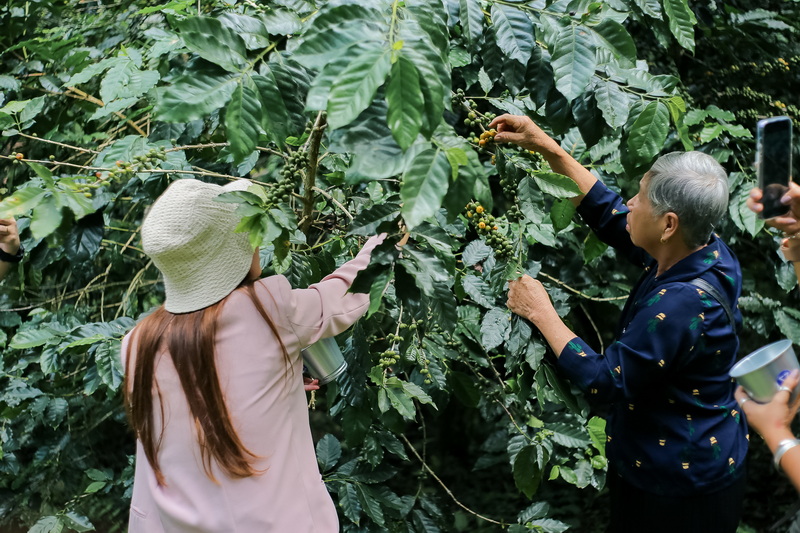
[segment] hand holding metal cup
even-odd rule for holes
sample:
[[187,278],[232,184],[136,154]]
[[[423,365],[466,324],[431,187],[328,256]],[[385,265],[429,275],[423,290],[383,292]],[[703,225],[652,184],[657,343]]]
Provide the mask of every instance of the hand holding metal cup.
[[790,402],[795,399],[800,391],[798,387],[792,390],[782,384],[794,369],[800,369],[800,365],[789,340],[782,340],[763,347],[746,356],[732,367],[730,374],[744,389],[752,400],[761,403],[768,403],[778,390],[788,390],[791,394]]
[[304,363],[310,375],[319,380],[319,384],[325,384],[335,379],[343,373],[348,366],[339,347],[335,339],[331,337],[320,340],[301,351]]
[[779,459],[781,454],[777,454],[777,450],[782,441],[795,439],[792,430],[792,423],[800,403],[800,397],[790,402],[791,394],[800,382],[800,370],[792,370],[783,384],[779,386],[778,390],[771,401],[767,403],[760,403],[752,399],[741,385],[736,388],[735,397],[741,411],[746,417],[747,423],[763,437]]

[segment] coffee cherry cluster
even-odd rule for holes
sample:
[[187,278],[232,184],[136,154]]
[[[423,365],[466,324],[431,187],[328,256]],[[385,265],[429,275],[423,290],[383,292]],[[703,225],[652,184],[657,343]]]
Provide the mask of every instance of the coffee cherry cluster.
[[[424,357],[424,353],[421,349],[416,352],[417,354],[416,358],[408,356],[407,359],[411,362],[423,367],[418,371],[425,377],[424,382],[426,384],[431,384],[430,371],[428,367],[432,361]],[[414,334],[418,327],[423,324],[423,320],[411,320],[409,324],[403,323],[399,323],[399,329],[406,329]],[[387,340],[393,339],[399,342],[403,341],[403,337],[396,335],[388,335]],[[430,326],[428,329],[430,332]]]
[[379,364],[385,368],[390,367],[398,362],[397,356],[399,356],[395,350],[390,349],[382,352],[380,354]]
[[515,172],[512,173],[504,172],[500,179],[500,183],[503,193],[509,200],[514,201],[516,200],[517,192],[519,183],[518,176],[519,174]]
[[453,106],[453,108],[457,108],[465,103],[465,94],[464,89],[458,88],[455,92],[451,98],[451,102]]
[[482,132],[477,140],[477,144],[481,147],[487,147],[492,145],[494,141],[494,138],[497,133],[495,129],[491,129],[486,131]]
[[461,343],[455,338],[450,334],[443,335],[444,341],[444,346],[453,349],[457,350],[461,347]]
[[510,221],[518,221],[521,217],[521,212],[518,206],[517,192],[519,183],[518,173],[503,173],[500,180],[500,184],[502,188],[503,193],[509,201],[510,206],[506,211],[506,218]]
[[509,239],[499,231],[499,227],[494,216],[486,212],[484,207],[479,202],[470,202],[466,207],[466,216],[474,226],[479,235],[483,237],[488,245],[493,248],[498,259],[509,259],[513,254],[513,246]]
[[134,156],[132,160],[127,162],[120,160],[116,161],[115,167],[108,172],[108,179],[128,179],[141,170],[151,170],[159,167],[162,162],[167,160],[166,149],[163,147],[151,148],[147,153],[140,155]]
[[409,324],[403,323],[399,324],[399,328],[402,329],[407,329],[410,331],[416,331],[419,323],[420,325],[422,321],[418,321],[412,320]]
[[469,127],[478,127],[482,130],[486,130],[491,122],[497,116],[492,113],[487,113],[483,114],[477,111],[477,103],[473,100],[463,101],[463,105],[467,110],[467,117],[464,121],[464,124]]
[[288,201],[297,182],[302,180],[303,173],[308,164],[308,152],[301,150],[297,150],[290,155],[284,167],[281,171],[281,179],[275,184],[267,190],[267,203],[275,204],[281,201]]

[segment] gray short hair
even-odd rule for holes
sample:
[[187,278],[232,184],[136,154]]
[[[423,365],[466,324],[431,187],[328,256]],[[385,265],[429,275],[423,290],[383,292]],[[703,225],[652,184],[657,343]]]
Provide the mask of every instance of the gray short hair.
[[684,241],[689,247],[694,248],[704,245],[709,241],[715,225],[726,214],[729,198],[727,171],[712,157],[702,152],[674,152],[661,156],[647,173],[647,195],[656,216],[660,216],[668,212],[673,212],[678,216]]

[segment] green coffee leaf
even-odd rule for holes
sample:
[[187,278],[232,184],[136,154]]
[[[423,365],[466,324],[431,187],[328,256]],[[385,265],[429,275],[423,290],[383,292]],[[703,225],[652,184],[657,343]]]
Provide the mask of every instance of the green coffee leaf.
[[320,471],[325,472],[333,468],[339,460],[342,454],[341,446],[338,440],[331,434],[325,434],[318,442],[316,446],[316,451],[317,459],[320,465]]
[[[578,185],[573,180],[566,176],[557,173],[544,171],[536,171],[532,176],[533,180],[541,191],[557,198],[571,198],[580,195],[581,191]],[[530,187],[531,185],[530,178],[524,178],[520,185],[520,190],[523,186]]]
[[542,479],[543,473],[537,462],[537,450],[533,445],[529,445],[520,450],[517,454],[513,464],[513,475],[515,483],[518,489],[524,493],[526,497],[531,498],[536,492]]
[[495,307],[487,312],[482,321],[480,330],[481,332],[481,343],[487,352],[501,345],[508,337],[510,330],[510,310]]
[[57,202],[58,197],[50,194],[43,197],[39,203],[33,210],[31,217],[31,231],[34,237],[38,239],[44,238],[54,232],[60,226],[62,219],[62,212],[61,207]]
[[463,278],[463,284],[464,290],[471,299],[480,305],[488,309],[494,307],[495,303],[495,298],[491,287],[479,276],[470,275]]
[[533,25],[524,11],[515,7],[507,6],[500,4],[493,4],[491,10],[492,23],[498,47],[510,58],[526,66],[531,56],[531,52],[535,44],[535,34]]
[[680,45],[690,51],[694,52],[695,43],[694,38],[694,26],[697,22],[696,18],[692,10],[688,4],[688,0],[663,0],[663,7],[668,19],[670,30]]
[[569,25],[561,30],[557,35],[552,54],[552,65],[556,87],[569,101],[574,100],[587,89],[590,80],[594,73],[596,62],[595,46],[588,29],[578,25]]
[[484,17],[480,3],[470,0],[459,0],[459,13],[464,35],[466,35],[470,45],[473,49],[476,48],[478,43],[483,35],[483,25]]
[[558,232],[567,228],[570,224],[576,208],[572,202],[566,199],[557,199],[553,204],[550,211],[550,216],[555,231]]
[[601,22],[594,26],[589,27],[594,33],[599,45],[605,50],[611,52],[619,64],[624,67],[633,67],[636,60],[636,47],[633,39],[623,25],[610,18],[605,18]]
[[338,504],[346,518],[347,518],[357,525],[360,523],[362,508],[357,495],[356,485],[348,482],[344,482],[337,487]]
[[156,90],[156,102],[154,111],[163,122],[187,122],[204,119],[214,111],[223,107],[227,104],[238,85],[237,81],[233,76],[215,69],[194,70],[192,73],[181,76],[171,86],[161,87]]
[[386,93],[388,108],[387,120],[393,137],[404,151],[414,142],[419,134],[422,125],[424,104],[419,81],[419,74],[413,63],[401,54],[392,66]]
[[618,84],[612,81],[601,80],[597,80],[594,93],[597,104],[607,124],[614,129],[622,127],[626,124],[630,107],[630,100],[620,88]]
[[340,74],[333,83],[327,105],[328,123],[332,129],[340,128],[349,124],[363,111],[370,105],[378,89],[384,82],[391,68],[390,53],[382,48],[370,49],[353,59],[350,63]]
[[42,202],[48,191],[38,187],[26,187],[17,190],[11,195],[0,201],[0,218],[9,218],[27,213]]
[[236,31],[223,25],[219,19],[208,17],[190,17],[179,22],[178,27],[180,31],[180,36],[188,48],[204,59],[216,64],[230,72],[239,72],[247,63],[247,51],[244,41]]
[[88,518],[73,511],[67,511],[61,518],[65,525],[78,533],[82,533],[95,530],[94,526]]
[[637,166],[649,164],[661,151],[664,147],[669,129],[669,107],[660,101],[654,101],[649,103],[636,119],[630,129],[627,146],[632,160]]
[[227,135],[234,163],[237,164],[241,162],[256,149],[259,134],[261,130],[260,124],[262,119],[260,102],[253,90],[243,84],[239,84],[233,93],[231,99],[226,108],[225,123]]
[[411,165],[403,175],[400,194],[403,204],[401,212],[407,227],[411,229],[423,222],[426,218],[431,217],[441,207],[443,198],[447,192],[450,167],[446,154],[442,150],[434,149],[427,149],[416,156]]
[[46,516],[41,518],[29,529],[27,533],[60,533],[63,529],[64,525],[59,517],[55,516]]

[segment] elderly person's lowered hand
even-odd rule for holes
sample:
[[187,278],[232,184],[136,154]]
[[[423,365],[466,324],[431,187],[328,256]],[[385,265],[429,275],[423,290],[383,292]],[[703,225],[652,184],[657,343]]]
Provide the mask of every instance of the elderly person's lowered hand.
[[508,114],[504,114],[494,119],[490,124],[489,128],[496,128],[497,132],[494,138],[494,142],[506,142],[516,144],[528,150],[533,150],[542,153],[552,153],[557,151],[560,147],[557,142],[550,137],[528,117]]
[[794,370],[785,380],[781,388],[775,395],[771,401],[765,404],[761,404],[751,399],[743,387],[739,386],[735,392],[735,396],[746,416],[748,424],[760,434],[767,442],[772,450],[781,439],[793,437],[790,425],[800,405],[800,394],[793,402],[789,403],[791,392],[800,381],[800,371]]
[[[790,207],[790,212],[785,215],[776,217],[766,220],[766,224],[782,231],[787,234],[794,234],[800,231],[800,186],[795,183],[790,181],[788,190],[781,199],[781,203]],[[764,210],[761,202],[763,195],[763,191],[757,187],[751,190],[747,203],[747,205],[754,213],[759,213]]]
[[512,312],[529,320],[536,325],[547,319],[557,315],[546,290],[541,282],[527,275],[524,275],[519,278],[509,283],[509,289],[507,305]]

